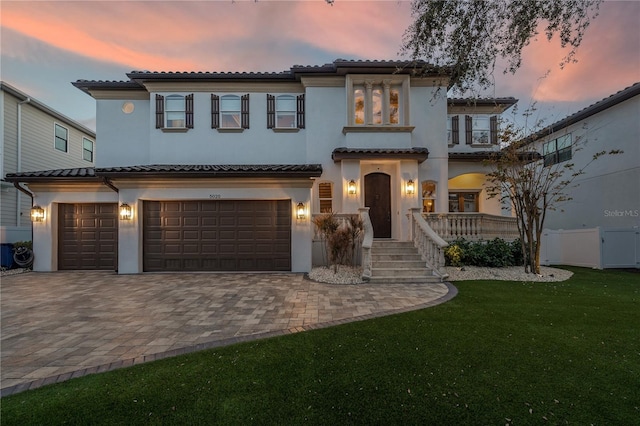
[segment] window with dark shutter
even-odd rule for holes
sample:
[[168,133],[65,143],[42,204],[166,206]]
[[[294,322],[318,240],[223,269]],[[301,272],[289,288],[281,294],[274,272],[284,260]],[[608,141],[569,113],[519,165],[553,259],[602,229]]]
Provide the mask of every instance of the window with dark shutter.
[[211,128],[216,129],[220,127],[219,108],[220,110],[220,99],[218,95],[212,94],[211,97]]
[[303,94],[298,96],[297,97],[297,126],[300,130],[305,128],[305,95]]
[[454,144],[459,144],[459,116],[456,115],[451,118],[451,143]]
[[275,128],[276,117],[275,104],[275,96],[273,95],[267,94],[267,129],[271,129]]
[[491,116],[490,119],[490,143],[493,144],[498,144],[498,127],[497,116]]
[[185,96],[185,112],[186,128],[193,128],[194,126],[194,96],[195,95],[192,94]]
[[332,213],[332,182],[323,182],[318,184],[319,196],[319,208],[321,213]]
[[156,97],[156,128],[163,128],[164,126],[164,96],[157,94]]
[[472,117],[466,114],[465,119],[465,140],[466,144],[470,144],[469,145],[473,143],[472,124]]
[[250,128],[249,123],[249,94],[246,94],[241,97],[241,125],[243,129],[248,129]]

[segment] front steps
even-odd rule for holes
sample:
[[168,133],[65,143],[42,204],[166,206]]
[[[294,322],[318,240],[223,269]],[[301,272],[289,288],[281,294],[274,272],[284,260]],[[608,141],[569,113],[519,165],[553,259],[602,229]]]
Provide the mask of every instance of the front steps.
[[433,275],[433,271],[427,267],[417,249],[411,241],[374,240],[371,250],[372,262],[372,271],[370,283],[433,283],[441,281],[439,277]]

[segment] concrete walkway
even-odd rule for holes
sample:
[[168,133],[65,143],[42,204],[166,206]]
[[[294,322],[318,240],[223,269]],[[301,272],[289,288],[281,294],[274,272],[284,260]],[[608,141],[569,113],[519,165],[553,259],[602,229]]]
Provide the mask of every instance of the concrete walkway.
[[1,277],[1,388],[0,395],[4,396],[77,377],[186,353],[254,339],[314,329],[437,305],[454,297],[458,291],[449,284],[386,284],[334,285],[310,281],[301,274],[258,274],[170,273],[131,275],[118,275],[112,272],[77,272],[30,273]]

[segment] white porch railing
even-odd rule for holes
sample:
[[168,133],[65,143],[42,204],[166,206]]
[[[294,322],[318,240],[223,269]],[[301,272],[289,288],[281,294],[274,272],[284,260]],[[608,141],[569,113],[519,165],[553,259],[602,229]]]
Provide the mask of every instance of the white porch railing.
[[432,213],[430,214],[423,214],[424,219],[435,232],[444,240],[450,242],[462,238],[469,241],[486,240],[491,240],[496,238],[500,238],[506,241],[513,241],[519,237],[516,218],[512,217],[499,216],[480,213]]
[[372,270],[372,265],[371,246],[372,248],[374,234],[372,225],[369,214],[369,207],[362,208],[358,208],[363,222],[364,237],[362,243],[362,269],[363,267],[362,278],[365,282],[371,280]]
[[414,243],[426,264],[426,266],[432,270],[434,274],[442,279],[449,277],[444,270],[445,262],[444,250],[448,245],[429,225],[422,216],[420,208],[411,208],[409,214],[411,237]]

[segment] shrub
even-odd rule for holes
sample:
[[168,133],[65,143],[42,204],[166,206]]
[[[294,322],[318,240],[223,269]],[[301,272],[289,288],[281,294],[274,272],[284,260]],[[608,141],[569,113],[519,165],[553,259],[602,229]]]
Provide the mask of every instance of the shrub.
[[489,241],[480,241],[472,242],[462,239],[454,240],[445,250],[445,264],[448,266],[461,266],[502,267],[522,265],[522,255],[519,241],[508,243],[499,238]]

